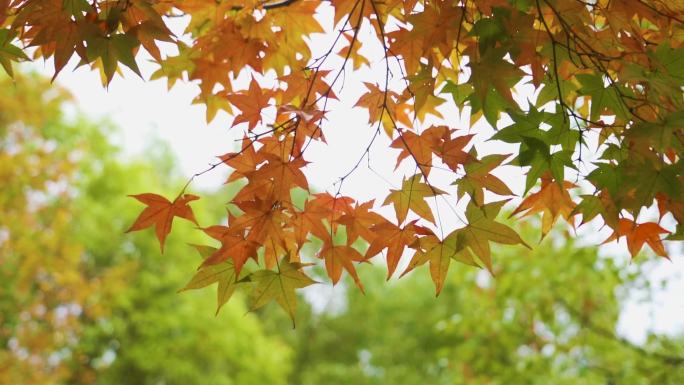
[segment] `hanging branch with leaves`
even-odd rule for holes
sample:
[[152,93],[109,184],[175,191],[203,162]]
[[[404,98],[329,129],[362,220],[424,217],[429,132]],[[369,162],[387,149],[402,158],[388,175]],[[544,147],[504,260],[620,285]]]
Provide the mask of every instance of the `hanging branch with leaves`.
[[[231,201],[227,224],[201,227],[219,246],[202,250],[205,259],[186,289],[219,283],[219,308],[239,286],[251,290],[255,308],[273,299],[294,318],[294,290],[314,283],[302,272],[301,248],[315,237],[322,242],[317,255],[334,285],[345,270],[363,291],[356,267],[385,253],[389,278],[405,253],[411,258],[406,272],[427,264],[439,295],[452,260],[492,270],[490,243],[528,245],[497,217],[514,192],[494,174],[505,165],[517,165],[526,171],[523,199],[512,215],[542,214],[542,238],[560,217],[573,226],[597,219],[614,231],[609,240],[625,237],[633,257],[647,244],[656,254],[668,257],[662,236],[675,242],[684,238],[684,97],[684,1],[635,0],[586,2],[577,0],[467,1],[287,0],[283,1],[135,0],[114,1],[56,0],[0,0],[0,64],[11,75],[13,62],[42,57],[53,61],[56,77],[73,58],[100,71],[107,86],[122,64],[140,75],[136,60],[143,49],[159,64],[151,79],[166,78],[169,86],[180,80],[198,84],[197,102],[206,105],[208,121],[221,109],[234,117],[233,126],[245,130],[241,150],[220,156],[221,161],[194,175],[173,201],[150,193],[134,196],[147,206],[130,230],[154,226],[162,248],[176,216],[195,222],[189,203],[198,197],[185,192],[193,179],[222,165],[234,170],[227,181],[243,180],[246,184]],[[362,155],[339,180],[335,192],[312,193],[304,169],[313,159],[305,157],[312,142],[326,144],[324,122],[337,100],[346,73],[370,65],[363,48],[380,43],[384,76],[379,83],[367,78],[365,91],[353,104],[368,113],[370,140],[361,146]],[[397,165],[407,162],[415,165],[415,173],[405,176],[402,185],[376,201],[362,202],[341,194],[342,185],[367,158],[383,135],[398,152]],[[517,145],[518,154],[478,154],[477,142],[488,139]],[[440,110],[451,104],[470,115],[470,127],[452,127]],[[312,47],[326,30],[336,36],[322,55],[313,58]],[[432,176],[431,170],[448,171],[457,193],[451,194]],[[182,37],[174,35],[166,23],[177,16],[189,20]],[[460,228],[446,229],[439,214],[447,211],[463,220]],[[525,105],[516,100],[521,83],[533,87],[533,98]],[[394,207],[395,219],[379,215],[380,203]],[[648,221],[642,212],[654,206],[659,210],[657,221]],[[161,43],[176,44],[177,54],[162,54]],[[482,123],[497,129],[492,137],[481,137]],[[300,205],[292,197],[299,188],[309,195]],[[354,245],[359,239],[370,246],[364,254]],[[457,211],[454,203],[465,199],[465,212]],[[250,80],[246,89],[240,87],[245,76]],[[590,191],[578,195],[580,184]]]

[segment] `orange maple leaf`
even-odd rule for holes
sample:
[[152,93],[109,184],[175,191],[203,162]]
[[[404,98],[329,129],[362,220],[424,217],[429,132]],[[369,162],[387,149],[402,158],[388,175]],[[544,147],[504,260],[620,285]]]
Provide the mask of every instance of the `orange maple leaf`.
[[464,165],[469,162],[475,162],[476,158],[472,155],[464,151],[463,150],[465,146],[469,144],[474,135],[475,134],[467,134],[469,135],[459,136],[454,138],[450,138],[450,135],[446,137],[440,148],[435,152],[449,168],[454,171],[457,171],[459,165]]
[[417,220],[413,220],[403,227],[400,227],[388,221],[375,225],[369,229],[377,236],[371,242],[365,256],[370,258],[380,253],[383,249],[387,248],[386,260],[388,272],[387,279],[391,277],[396,269],[399,261],[406,247],[415,241],[416,232],[414,226]]
[[333,245],[327,242],[326,244],[319,254],[320,258],[325,260],[325,265],[327,273],[334,285],[340,280],[343,267],[351,275],[359,289],[363,292],[364,290],[363,286],[352,262],[361,262],[366,260],[357,250],[350,246],[346,245]]
[[290,192],[292,188],[299,187],[308,191],[308,183],[306,177],[301,169],[308,163],[303,158],[299,158],[289,161],[284,161],[279,157],[269,154],[263,154],[267,162],[263,165],[250,176],[250,179],[255,180],[270,181],[272,187],[270,191],[275,194],[277,198],[282,201],[288,201],[290,197]]
[[[313,197],[305,202],[303,210],[295,212],[290,221],[293,225],[297,241],[299,245],[303,245],[310,234],[324,240],[332,237],[331,231],[326,228],[323,221],[326,219],[332,223],[339,214],[335,214],[334,208],[331,207],[329,194],[325,193],[312,195]],[[346,204],[343,200],[340,206]]]
[[219,156],[219,159],[225,164],[234,170],[229,176],[226,183],[228,183],[241,178],[246,177],[257,168],[257,166],[263,161],[257,155],[254,149],[253,140],[245,136],[242,141],[242,148],[240,152],[232,152]]
[[560,215],[571,225],[574,227],[572,219],[577,213],[573,211],[576,205],[566,189],[578,187],[572,183],[565,181],[563,183],[563,188],[548,175],[542,176],[542,183],[540,191],[530,195],[525,199],[520,204],[509,217],[509,218],[519,213],[524,212],[523,216],[527,216],[539,212],[543,212],[542,221],[542,240]]
[[261,111],[269,106],[269,101],[272,95],[270,91],[264,92],[262,88],[256,80],[252,77],[249,88],[246,92],[242,92],[226,95],[231,104],[238,108],[242,112],[236,116],[232,124],[233,126],[246,122],[250,131],[260,123],[262,119]]
[[252,258],[257,261],[257,250],[260,245],[246,237],[245,234],[230,227],[216,225],[204,229],[205,233],[215,239],[221,242],[221,247],[215,251],[208,257],[204,261],[200,267],[203,267],[220,263],[229,260],[233,260],[236,275],[240,274],[242,268],[248,259]]
[[378,235],[370,230],[372,226],[386,221],[382,216],[369,210],[373,209],[374,199],[359,205],[358,202],[353,209],[345,210],[345,213],[339,218],[338,222],[346,226],[347,236],[347,242],[352,243],[360,236],[367,241],[371,241]]
[[173,217],[180,217],[190,221],[198,225],[189,203],[200,198],[192,194],[184,194],[179,196],[172,202],[160,195],[149,193],[130,195],[130,196],[147,205],[146,207],[131,226],[126,232],[137,231],[155,225],[156,234],[161,246],[161,251],[163,254],[165,240],[166,236],[171,232]]
[[444,126],[434,126],[425,130],[419,135],[411,131],[404,131],[392,142],[391,147],[401,149],[402,151],[397,158],[397,162],[395,166],[395,171],[403,160],[410,156],[414,158],[424,175],[428,175],[432,166],[432,155],[434,151],[437,151],[443,137],[449,133],[449,129]]
[[230,222],[230,229],[237,233],[242,233],[246,234],[246,239],[264,247],[264,259],[267,268],[275,267],[278,256],[296,249],[294,245],[295,241],[295,234],[281,225],[290,219],[281,206],[277,202],[270,200],[261,200],[256,198],[252,201],[241,202],[239,207],[244,213]]
[[278,80],[286,85],[286,89],[278,91],[275,96],[279,105],[299,105],[306,96],[310,100],[324,96],[330,99],[338,99],[331,86],[326,82],[325,78],[332,71],[328,70],[320,70],[314,74],[312,71],[296,71],[284,76],[279,77]]
[[[403,108],[406,107],[404,103],[398,102],[399,96],[395,91],[381,89],[375,84],[364,82],[368,91],[359,97],[354,107],[361,107],[367,110],[369,115],[369,124],[374,124],[377,122],[381,122],[386,134],[391,138],[395,129],[396,123],[401,123],[408,127],[412,125],[411,121],[405,113],[401,113]],[[393,114],[396,116],[389,116]]]
[[659,234],[669,234],[670,232],[664,229],[654,222],[649,222],[637,224],[636,222],[626,218],[620,218],[618,225],[611,236],[603,242],[604,244],[611,241],[616,240],[623,236],[626,237],[628,248],[633,259],[642,248],[646,242],[656,254],[669,259]]

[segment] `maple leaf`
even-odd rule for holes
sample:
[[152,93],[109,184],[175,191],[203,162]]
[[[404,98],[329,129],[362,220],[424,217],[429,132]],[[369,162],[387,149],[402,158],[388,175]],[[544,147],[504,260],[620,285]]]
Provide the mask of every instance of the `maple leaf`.
[[128,32],[136,37],[141,44],[156,61],[161,62],[162,58],[161,53],[155,42],[157,40],[171,43],[174,42],[173,34],[165,25],[162,20],[145,20],[131,28]]
[[170,233],[174,217],[179,217],[190,221],[198,225],[189,203],[200,198],[198,196],[190,194],[184,194],[179,196],[172,202],[160,195],[149,193],[129,195],[148,206],[141,212],[136,220],[126,232],[136,231],[141,230],[154,225],[157,237],[160,243],[162,254],[166,237]]
[[621,218],[618,222],[618,226],[614,230],[613,234],[602,243],[605,243],[615,240],[619,240],[620,237],[625,236],[627,241],[628,249],[633,259],[643,247],[644,243],[648,244],[655,253],[659,256],[669,259],[667,253],[660,237],[660,234],[669,234],[670,232],[664,229],[654,222],[636,223],[635,221],[625,218]]
[[249,88],[246,92],[234,93],[227,94],[228,101],[242,112],[233,119],[232,127],[242,123],[248,123],[248,129],[251,131],[262,119],[261,111],[269,106],[269,101],[272,97],[271,92],[265,92],[253,76]]
[[676,199],[676,197],[671,197],[664,193],[660,192],[655,195],[657,202],[660,216],[661,220],[666,213],[671,213],[676,220],[681,223],[684,222],[684,202],[680,199]]
[[392,203],[399,223],[403,223],[407,216],[409,209],[420,217],[429,221],[435,224],[435,220],[431,209],[425,200],[425,198],[447,193],[426,183],[421,182],[422,174],[416,174],[410,178],[403,180],[401,190],[390,190],[391,192],[386,198],[383,206]]
[[368,5],[363,4],[353,0],[330,0],[334,5],[335,11],[334,20],[333,22],[336,27],[343,18],[347,17],[351,20],[355,20],[358,19],[360,13],[367,18],[368,18],[372,15],[373,11],[372,7]]
[[[390,138],[394,135],[395,121],[390,114],[400,109],[399,103],[395,100],[399,99],[399,95],[395,92],[390,90],[383,90],[373,83],[363,82],[368,90],[355,103],[354,107],[361,107],[367,110],[369,115],[369,124],[373,124],[377,122],[381,122],[385,132]],[[398,114],[395,120],[408,126],[412,125],[410,119],[404,118],[402,120]]]
[[221,92],[216,94],[208,94],[202,93],[193,100],[192,104],[204,104],[206,108],[205,117],[206,122],[211,122],[216,116],[219,111],[224,111],[230,114],[232,113],[232,109],[230,104],[227,100],[225,96],[225,92]]
[[424,175],[428,176],[432,166],[432,155],[440,145],[443,137],[448,134],[449,130],[446,126],[434,126],[425,130],[419,135],[407,130],[403,132],[392,142],[391,147],[400,149],[402,150],[397,159],[395,170],[398,168],[402,161],[410,156],[414,158]]
[[402,274],[402,276],[413,270],[416,267],[429,262],[429,268],[432,279],[435,285],[436,297],[440,294],[452,259],[465,264],[477,267],[479,266],[470,252],[467,247],[467,240],[465,234],[462,230],[455,230],[442,240],[432,234],[419,238],[416,246],[417,250],[407,268]]
[[[292,125],[294,148],[291,149],[292,156],[299,157],[303,155],[301,151],[306,141],[316,139],[326,142],[323,133],[319,124],[324,118],[326,112],[320,110],[313,106],[303,109],[295,108],[290,105],[286,105],[278,109],[278,115],[275,127],[280,127],[280,120],[293,121]],[[286,119],[285,116],[292,116]]]
[[465,243],[484,264],[487,269],[493,273],[491,257],[491,251],[489,242],[512,245],[519,244],[531,249],[513,229],[506,225],[495,221],[495,219],[502,207],[508,200],[492,202],[479,207],[471,200],[466,209],[466,218],[468,222],[467,226],[459,230],[464,233],[463,238]]
[[414,225],[417,220],[415,220],[402,227],[400,227],[388,221],[377,224],[371,227],[370,231],[376,235],[372,240],[365,254],[365,258],[368,259],[376,255],[386,248],[387,250],[386,260],[388,272],[387,277],[388,280],[392,276],[398,265],[400,259],[406,247],[413,243],[415,240],[416,233]]
[[440,145],[435,152],[450,169],[457,172],[458,166],[478,161],[469,153],[462,151],[464,147],[469,144],[474,135],[473,133],[469,135],[460,136],[453,138],[447,137]]
[[353,69],[356,70],[360,69],[363,65],[370,67],[370,64],[367,58],[363,55],[358,52],[362,46],[358,40],[353,40],[353,38],[346,34],[342,36],[344,36],[349,44],[338,51],[337,55],[344,58],[348,57],[353,64]]
[[426,115],[430,114],[438,118],[443,118],[442,114],[436,108],[447,101],[440,97],[434,96],[435,84],[435,80],[432,74],[432,70],[431,66],[420,66],[422,67],[419,73],[408,78],[411,85],[409,89],[414,98],[414,108],[416,118],[421,121],[425,121]]
[[261,307],[274,300],[287,312],[291,319],[294,327],[297,302],[295,289],[303,288],[316,283],[318,283],[300,271],[304,267],[312,265],[295,262],[290,262],[283,258],[278,265],[278,271],[266,270],[258,270],[245,277],[241,282],[252,282],[257,285],[252,291],[250,296],[252,301],[250,310],[254,310]]
[[0,64],[9,75],[13,76],[12,61],[29,60],[25,53],[18,47],[12,44],[11,44],[14,37],[10,31],[5,29],[0,29]]
[[408,73],[417,73],[420,66],[420,60],[424,51],[424,42],[418,39],[412,38],[411,31],[405,28],[399,28],[398,30],[389,32],[387,36],[393,47],[392,51],[395,56],[401,56]]
[[271,156],[265,156],[268,163],[261,167],[257,173],[255,173],[255,177],[267,177],[272,178],[274,186],[274,190],[289,198],[290,190],[295,187],[300,187],[308,191],[308,183],[306,177],[301,170],[308,162],[301,158],[285,162]]
[[[488,190],[499,195],[514,195],[507,185],[497,177],[489,173],[509,157],[509,155],[499,154],[492,154],[484,157],[478,161],[467,163],[464,167],[465,171],[465,175],[455,181],[453,185],[459,186],[457,192],[459,199],[463,197],[467,192],[479,207],[484,204],[484,189]],[[476,151],[471,151],[472,158],[476,158]]]
[[226,183],[245,177],[247,177],[255,170],[262,160],[257,155],[253,145],[253,140],[245,136],[242,141],[242,150],[239,152],[232,152],[219,156],[219,159],[234,170],[229,176]]
[[345,210],[344,214],[336,222],[346,226],[347,239],[347,243],[351,244],[360,236],[364,238],[367,242],[373,240],[376,236],[373,231],[370,230],[372,226],[385,222],[385,219],[380,215],[369,210],[373,208],[374,200],[372,200],[359,205],[358,202],[352,210]]
[[[227,260],[218,264],[202,265],[196,273],[184,287],[178,291],[181,292],[188,290],[204,288],[214,283],[218,283],[217,292],[217,304],[216,315],[220,311],[221,307],[230,299],[238,286],[238,272],[236,272],[234,264],[232,260]],[[193,245],[203,258],[208,258],[215,253],[217,249],[209,246]]]
[[45,56],[52,54],[54,59],[55,72],[53,76],[53,81],[75,53],[78,52],[82,59],[85,58],[85,48],[83,41],[82,28],[79,28],[79,24],[71,19],[70,15],[60,12],[55,9],[45,10],[46,13],[45,18],[41,20],[43,25],[35,31],[36,33],[31,42],[31,45],[36,46],[45,45],[43,49]]
[[[310,206],[308,202],[306,207],[312,209],[309,216],[312,225],[314,221],[321,223],[326,220],[329,229],[321,233],[318,224],[312,227],[312,234],[324,241],[331,242],[338,229],[339,220],[341,216],[354,210],[353,207],[354,200],[345,196],[332,195],[328,193],[319,193],[314,195]],[[318,213],[318,218],[315,218],[316,213]]]
[[325,31],[315,16],[319,3],[316,1],[304,0],[291,3],[287,8],[275,9],[270,10],[266,16],[273,19],[275,25],[280,27],[281,32],[276,33],[277,41],[285,43],[278,46],[278,51],[288,51],[293,57],[297,54],[302,55],[302,60],[307,61],[311,56],[310,48],[304,40],[310,35],[314,33],[321,33]]
[[[581,199],[582,199],[580,203],[576,205],[570,215],[573,216],[577,214],[582,214],[582,219],[580,223],[580,226],[592,220],[600,214],[605,216],[605,212],[601,198],[599,196],[589,195],[580,195]],[[615,222],[617,223],[617,219]]]
[[425,8],[424,12],[414,13],[408,16],[407,21],[413,25],[413,27],[408,38],[414,40],[422,40],[423,56],[436,48],[444,57],[448,56],[453,47],[451,43],[456,37],[457,31],[451,26],[459,24],[463,11],[460,7],[445,4],[435,5],[431,4]]
[[229,260],[233,261],[236,274],[240,274],[242,268],[247,260],[251,258],[257,260],[257,251],[259,244],[247,238],[241,228],[235,229],[225,226],[211,226],[204,229],[205,233],[211,237],[221,242],[221,247],[205,259],[202,266],[207,266],[220,263]]
[[542,182],[540,191],[530,195],[522,201],[520,205],[512,212],[509,218],[519,213],[523,213],[523,217],[539,212],[543,212],[542,221],[542,233],[541,238],[543,239],[549,231],[559,216],[561,216],[573,227],[572,217],[577,213],[574,210],[576,206],[569,194],[567,189],[578,187],[569,182],[563,181],[563,187],[559,186],[558,182],[554,181],[550,175],[547,175],[542,178]]
[[319,254],[319,258],[324,259],[327,273],[334,285],[341,279],[342,269],[346,270],[353,279],[358,288],[363,292],[364,289],[359,277],[353,264],[353,262],[361,262],[366,260],[357,250],[350,246],[346,245],[334,245],[328,242],[327,241]]
[[246,240],[258,245],[263,245],[265,249],[264,258],[267,268],[273,267],[276,262],[276,256],[293,249],[294,237],[294,232],[287,230],[283,224],[289,219],[284,210],[284,207],[273,201],[256,198],[250,201],[241,202],[237,205],[244,213],[230,222],[230,228],[232,232],[239,234],[245,234]]
[[608,108],[614,113],[625,114],[624,107],[621,103],[619,95],[612,86],[606,87],[603,79],[599,76],[587,74],[577,74],[577,80],[582,84],[582,88],[578,92],[591,97],[591,110],[589,116],[594,121],[598,120],[603,111],[601,110]]
[[[199,91],[193,102],[205,104],[207,121],[221,110],[235,114],[233,124],[246,126],[241,149],[219,157],[233,172],[227,181],[243,180],[247,184],[231,199],[227,226],[212,226],[201,229],[222,244],[204,259],[200,271],[226,263],[238,274],[250,258],[272,270],[284,254],[294,263],[305,244],[317,237],[325,244],[318,251],[335,283],[345,268],[358,281],[354,265],[385,251],[390,278],[408,247],[415,250],[412,267],[427,263],[439,294],[453,254],[467,262],[474,258],[492,270],[490,243],[524,244],[511,228],[494,220],[503,202],[484,203],[488,195],[515,195],[498,176],[510,155],[493,153],[479,159],[473,138],[488,131],[475,124],[482,118],[497,132],[484,140],[501,140],[517,149],[511,162],[528,169],[522,201],[513,214],[543,213],[541,228],[543,238],[560,216],[570,222],[580,212],[584,223],[595,218],[627,237],[631,252],[646,243],[663,255],[659,224],[640,224],[629,230],[620,219],[626,213],[636,218],[640,210],[657,202],[661,218],[672,214],[677,231],[667,239],[682,239],[684,216],[682,158],[684,43],[679,26],[682,1],[627,1],[591,4],[568,1],[515,2],[504,0],[465,2],[402,0],[375,1],[333,0],[324,5],[314,0],[282,1],[169,1],[0,0],[0,64],[11,74],[13,64],[30,56],[52,59],[56,76],[73,57],[99,71],[106,86],[123,65],[140,75],[137,62],[142,47],[161,65],[151,79],[167,78],[168,87],[181,78],[197,85]],[[392,204],[398,224],[391,223],[373,209],[373,200],[363,203],[346,196],[310,193],[305,154],[312,143],[328,143],[323,124],[338,116],[336,91],[340,104],[368,112],[368,123],[386,132],[391,148],[398,149],[397,167],[410,157],[420,172],[389,192],[382,205]],[[415,221],[436,222],[427,198],[447,193],[430,185],[429,174],[436,172],[433,155],[455,175],[456,203],[468,194],[467,225],[440,237]],[[149,194],[146,209],[130,230],[155,225],[161,247],[176,215],[194,221],[186,199],[172,202]],[[577,176],[593,186],[594,195],[582,195],[578,207],[572,202],[564,176],[566,168],[577,170],[584,159],[597,159],[590,174]],[[444,94],[452,94],[452,106],[471,115],[467,135],[457,136],[452,118],[441,115]],[[341,91],[348,81],[358,79],[361,64],[384,67],[384,76],[363,79],[366,90],[359,95]],[[188,22],[180,42],[168,26],[178,15]],[[157,43],[173,42],[179,54],[164,57]],[[364,258],[349,245],[361,239],[371,244]],[[369,160],[380,142],[375,132],[362,157]],[[525,109],[516,93],[522,86],[530,98]],[[586,133],[597,131],[597,147],[587,146]],[[320,32],[333,34],[327,47],[319,46]],[[371,45],[381,47],[381,55],[369,55]],[[403,226],[411,211],[418,219]],[[540,182],[540,190],[528,196],[529,190]]]
[[312,199],[305,201],[305,205],[303,211],[296,211],[291,221],[295,228],[295,234],[298,244],[302,245],[306,242],[309,234],[317,237],[322,240],[327,239],[332,236],[330,231],[325,227],[323,221],[327,218],[330,222],[334,222],[335,218],[334,210],[328,204],[328,200],[320,195],[315,195]]
[[469,63],[472,72],[470,81],[474,87],[474,96],[478,97],[482,105],[486,107],[488,103],[492,103],[492,91],[494,91],[508,102],[509,106],[518,107],[512,96],[511,87],[520,80],[524,74],[519,68],[505,60],[500,56],[502,51],[492,49],[491,53],[484,57],[480,61]]
[[324,95],[331,99],[337,99],[333,89],[325,80],[330,71],[326,70],[321,70],[316,73],[307,70],[294,72],[284,76],[279,77],[278,80],[286,86],[285,90],[279,90],[275,96],[276,100],[282,105],[299,105],[306,96],[313,97],[319,97]]
[[104,36],[93,32],[87,40],[86,55],[91,62],[100,59],[105,77],[105,85],[110,83],[117,69],[119,62],[127,66],[140,77],[142,76],[135,60],[134,52],[141,43],[133,36],[119,33],[108,36]]

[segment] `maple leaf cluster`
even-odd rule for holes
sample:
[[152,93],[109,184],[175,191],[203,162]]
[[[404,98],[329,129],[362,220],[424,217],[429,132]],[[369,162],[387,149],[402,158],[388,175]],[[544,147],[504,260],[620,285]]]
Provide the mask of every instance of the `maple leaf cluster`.
[[[209,120],[221,109],[235,116],[232,124],[245,129],[241,150],[221,156],[221,162],[234,170],[228,181],[244,180],[246,184],[231,201],[227,223],[201,229],[221,244],[217,249],[203,249],[206,258],[187,289],[219,282],[219,307],[238,286],[250,287],[255,308],[273,299],[293,316],[296,290],[314,282],[302,272],[301,249],[315,237],[322,242],[316,255],[334,284],[345,270],[363,290],[355,267],[385,253],[389,278],[405,253],[412,256],[405,273],[427,263],[438,295],[452,260],[493,270],[489,243],[525,244],[515,231],[496,219],[512,191],[494,172],[504,165],[518,165],[526,170],[524,197],[513,215],[542,214],[542,237],[560,217],[572,225],[598,219],[614,231],[607,241],[625,237],[633,257],[647,244],[659,255],[667,256],[661,236],[680,241],[684,236],[684,22],[683,1],[629,0],[622,1],[532,0],[437,1],[313,0],[247,1],[171,0],[165,1],[1,0],[0,7],[0,64],[10,72],[12,62],[28,59],[24,52],[33,48],[33,56],[53,57],[56,75],[73,56],[101,70],[108,84],[120,63],[137,72],[136,55],[141,47],[160,65],[151,78],[166,78],[170,87],[178,80],[194,81],[200,89],[196,101],[206,105]],[[336,192],[311,193],[305,173],[307,149],[312,142],[326,143],[323,122],[348,69],[356,70],[370,63],[362,48],[376,44],[382,48],[383,80],[364,83],[366,91],[354,104],[368,113],[369,129],[375,132],[363,155],[367,157],[376,138],[385,135],[399,152],[396,165],[413,164],[416,170],[379,202],[394,208],[396,219],[380,215],[376,201],[362,202]],[[173,202],[151,193],[134,196],[148,206],[130,230],[155,226],[162,248],[175,216],[195,221],[188,203],[197,198],[184,190]],[[464,226],[444,232],[431,205],[437,199],[465,201]],[[472,139],[482,125],[497,129],[490,138],[517,146],[518,154],[479,154]],[[448,98],[471,118],[468,130],[452,128],[442,112]],[[435,186],[431,171],[437,166],[451,173],[455,195]],[[325,31],[336,36],[323,56],[313,57],[313,41]],[[165,24],[178,15],[190,20],[180,39]],[[519,102],[519,84],[534,89],[526,105]],[[159,46],[163,41],[177,45],[177,54],[162,56]],[[296,203],[292,193],[302,189],[309,194],[303,203]],[[660,213],[652,220],[645,219],[652,206]],[[671,232],[660,226],[663,219],[675,227]],[[241,86],[245,74],[250,80],[247,88]],[[579,187],[592,193],[575,195]],[[370,245],[363,253],[358,241]]]

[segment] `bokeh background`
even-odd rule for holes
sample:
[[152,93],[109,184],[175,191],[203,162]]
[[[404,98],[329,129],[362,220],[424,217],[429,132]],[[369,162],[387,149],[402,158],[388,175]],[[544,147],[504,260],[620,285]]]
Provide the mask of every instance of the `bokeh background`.
[[[321,283],[306,291],[300,300],[295,330],[286,314],[274,304],[249,314],[240,294],[214,316],[215,292],[211,289],[179,293],[201,260],[195,250],[183,242],[208,243],[189,223],[176,222],[163,256],[151,232],[123,233],[142,208],[125,195],[150,191],[173,197],[191,173],[202,169],[214,156],[234,149],[215,138],[230,138],[225,120],[203,126],[203,109],[190,106],[191,92],[181,86],[166,93],[166,84],[157,81],[135,92],[142,79],[116,79],[109,90],[101,90],[96,74],[81,71],[63,76],[54,84],[36,68],[26,67],[14,79],[0,78],[0,384],[214,385],[319,384],[684,384],[684,313],[681,300],[681,280],[671,272],[681,268],[680,252],[674,252],[672,263],[646,255],[631,262],[626,255],[590,246],[561,227],[531,251],[509,247],[496,250],[495,276],[463,265],[453,268],[440,298],[434,298],[434,289],[425,268],[387,283],[383,266],[366,265],[359,269],[367,290],[365,296],[346,281],[332,289],[321,270],[312,272]],[[219,172],[193,185],[205,198],[193,205],[200,223],[219,223],[225,212],[224,203],[237,186],[220,186],[226,175]],[[526,240],[535,245],[539,237],[534,220],[516,224]],[[184,134],[169,135],[168,124]]]

